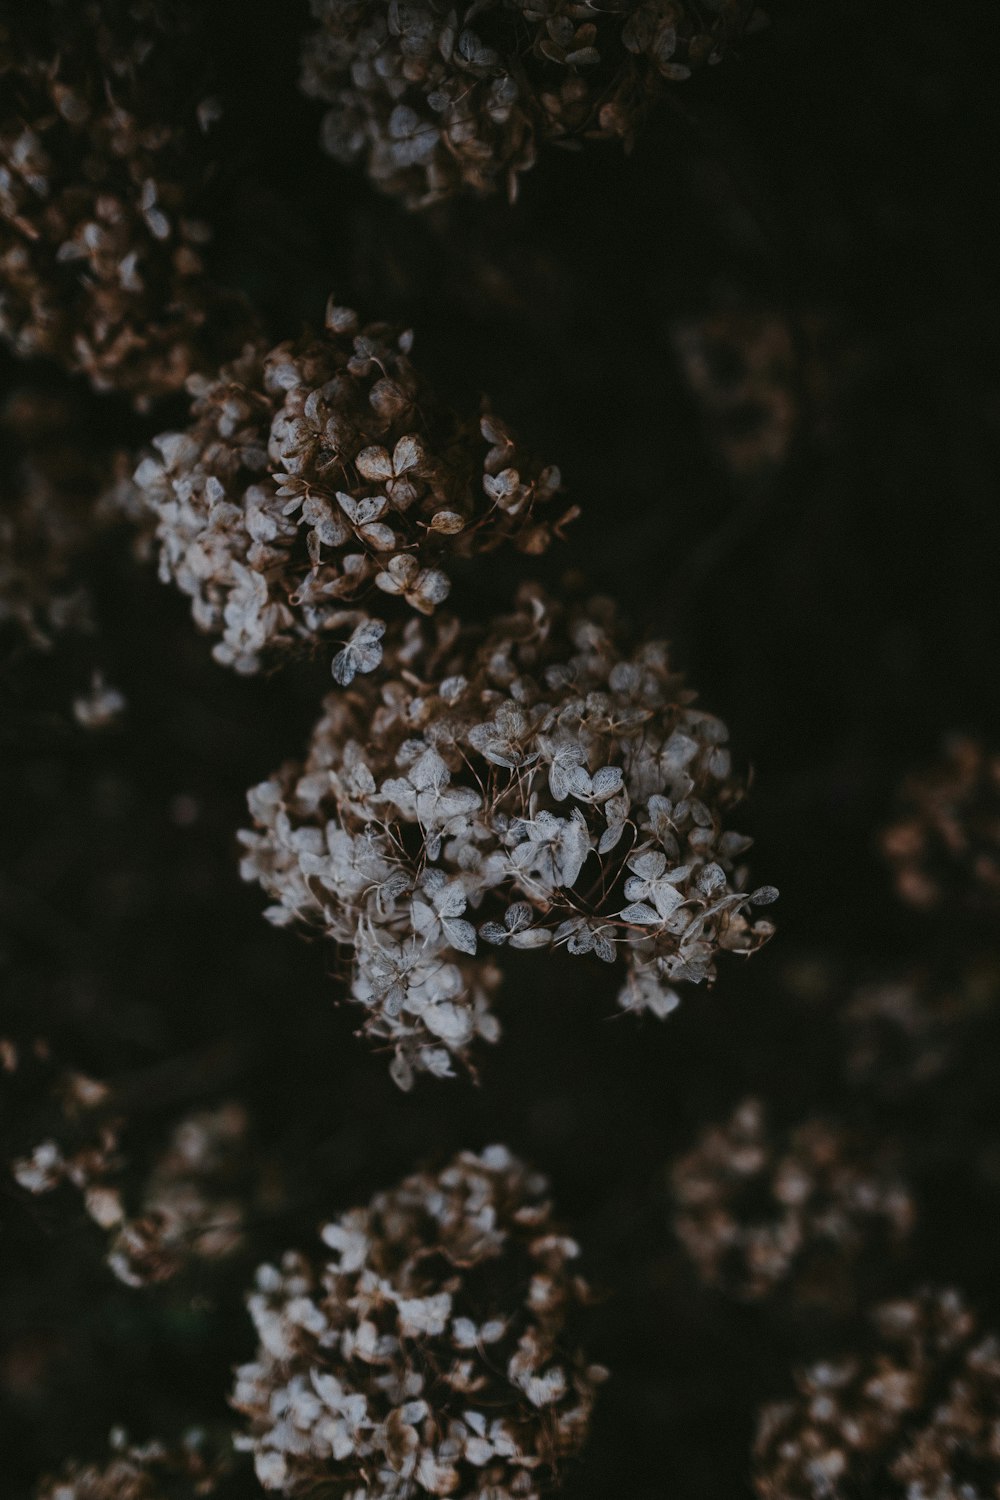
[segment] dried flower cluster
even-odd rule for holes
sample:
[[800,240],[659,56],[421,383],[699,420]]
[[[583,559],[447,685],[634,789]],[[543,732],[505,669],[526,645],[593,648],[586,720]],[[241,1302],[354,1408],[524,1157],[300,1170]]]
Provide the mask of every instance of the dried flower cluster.
[[901,900],[922,911],[956,904],[971,912],[994,916],[1000,909],[1000,756],[970,737],[953,737],[941,761],[927,772],[911,775],[901,789],[899,818],[882,834],[882,848]]
[[[106,1261],[118,1280],[135,1287],[167,1281],[193,1262],[219,1261],[241,1249],[246,1206],[261,1184],[250,1151],[248,1118],[242,1106],[232,1103],[181,1118],[144,1182],[138,1214],[128,1216],[127,1161],[121,1149],[123,1124],[113,1091],[107,1084],[77,1072],[61,1070],[50,1090],[58,1117],[52,1132],[10,1162],[11,1175],[21,1188],[35,1195],[50,1193],[67,1183],[81,1194],[87,1214],[109,1237]],[[20,1065],[20,1048],[5,1042],[4,1058],[12,1072]],[[49,1055],[42,1049],[43,1068]]]
[[10,394],[0,414],[0,440],[10,448],[10,460],[0,478],[5,490],[0,494],[0,627],[10,624],[34,646],[46,646],[65,631],[92,629],[92,605],[81,567],[100,530],[124,515],[127,485],[127,456],[103,452],[87,442],[86,413],[70,393],[55,394],[25,387]]
[[685,80],[698,65],[719,61],[728,43],[761,17],[752,0],[629,0],[604,10],[584,0],[484,0],[455,7],[441,0],[310,0],[318,26],[304,45],[302,79],[305,92],[330,106],[323,125],[323,145],[339,162],[363,162],[376,185],[418,207],[464,188],[481,193],[504,187],[513,198],[520,174],[533,167],[540,144],[582,137],[629,138],[664,80]]
[[223,1460],[205,1450],[198,1433],[171,1447],[156,1440],[138,1446],[130,1443],[120,1430],[111,1434],[113,1455],[105,1466],[71,1463],[61,1477],[44,1480],[36,1492],[36,1500],[168,1500],[195,1500],[215,1493],[226,1468]]
[[686,379],[701,409],[708,434],[729,472],[740,478],[773,469],[785,460],[795,436],[800,416],[796,390],[796,355],[788,321],[774,314],[724,313],[680,324],[673,330],[673,342]]
[[675,1164],[671,1173],[675,1231],[704,1281],[738,1297],[755,1300],[787,1287],[808,1300],[834,1299],[837,1291],[835,1272],[848,1270],[866,1249],[900,1241],[911,1231],[915,1210],[907,1188],[887,1163],[842,1129],[815,1118],[781,1134],[770,1128],[761,1102],[747,1099],[724,1125],[707,1128],[693,1151]]
[[474,1496],[481,1500],[535,1500],[585,1439],[596,1386],[604,1371],[587,1365],[567,1343],[574,1311],[587,1299],[586,1285],[572,1268],[579,1249],[554,1224],[544,1181],[500,1146],[462,1154],[437,1175],[421,1172],[323,1227],[321,1234],[330,1255],[320,1267],[295,1252],[260,1270],[248,1303],[261,1341],[256,1361],[239,1369],[232,1404],[247,1416],[258,1478],[265,1489],[291,1495],[318,1493],[371,1497]]
[[1000,1339],[983,1332],[956,1292],[924,1292],[911,1299],[883,1304],[874,1315],[877,1343],[870,1352],[812,1366],[796,1375],[797,1397],[762,1411],[755,1448],[755,1489],[761,1500],[854,1500],[861,1496],[878,1496],[880,1500],[996,1500],[1000,1486]]
[[465,422],[439,401],[409,361],[412,335],[379,323],[362,328],[353,312],[330,304],[324,332],[267,349],[256,345],[214,379],[197,382],[190,428],[157,438],[158,458],[146,458],[135,475],[139,490],[158,518],[162,574],[194,599],[193,614],[201,628],[221,637],[213,652],[218,660],[248,674],[258,669],[262,656],[337,630],[351,632],[351,643],[333,666],[338,681],[345,682],[379,663],[382,624],[370,619],[364,597],[401,600],[420,613],[431,613],[449,594],[448,559],[481,554],[508,540],[530,555],[544,550],[561,518],[549,514],[561,480],[557,468],[535,464],[520,452],[507,428],[493,416]]
[[235,1103],[187,1117],[176,1126],[167,1149],[156,1163],[145,1187],[140,1215],[124,1221],[111,1245],[107,1262],[120,1281],[135,1287],[169,1280],[192,1261],[218,1261],[234,1253],[242,1246],[248,1149],[248,1120],[245,1110]]
[[194,97],[177,113],[177,78],[197,75],[182,8],[167,5],[40,0],[17,33],[0,31],[0,334],[20,355],[45,355],[87,374],[96,388],[127,391],[141,407],[182,386],[189,373],[239,347],[248,318],[241,300],[216,291],[206,275],[204,256],[209,229],[197,215],[208,171],[200,138],[213,115],[209,102]]
[[365,1032],[394,1046],[393,1076],[407,1087],[415,1069],[447,1075],[477,1034],[491,1041],[498,1027],[486,1004],[492,966],[483,958],[506,946],[627,960],[621,1006],[665,1016],[677,1005],[676,983],[712,980],[719,951],[751,952],[769,937],[772,925],[747,913],[777,896],[771,887],[748,893],[741,858],[751,841],[724,828],[726,813],[742,791],[732,772],[725,725],[693,704],[660,642],[625,650],[611,607],[600,601],[572,614],[527,587],[514,613],[483,631],[465,630],[446,615],[427,625],[415,621],[389,638],[383,674],[328,698],[304,764],[289,765],[249,794],[256,829],[242,834],[244,878],[258,881],[272,898],[269,919],[322,932],[353,954],[352,997],[366,1009]]
[[[10,1170],[19,1187],[35,1195],[50,1193],[67,1183],[80,1192],[89,1217],[105,1231],[120,1223],[123,1212],[121,1195],[114,1182],[122,1167],[120,1149],[121,1121],[114,1112],[111,1090],[107,1084],[76,1071],[60,1070],[51,1086],[51,1097],[56,1107],[57,1121],[54,1129],[23,1154],[10,1161]],[[31,1061],[45,1067],[51,1060],[45,1044],[36,1044]],[[19,1063],[18,1049],[14,1048],[15,1066]]]
[[865,986],[854,992],[839,1014],[845,1041],[846,1079],[852,1085],[861,1086],[884,1099],[903,1097],[943,1076],[959,1060],[978,1024],[996,1010],[1000,989],[1000,977],[990,963],[968,964],[952,983],[936,982],[919,973]]

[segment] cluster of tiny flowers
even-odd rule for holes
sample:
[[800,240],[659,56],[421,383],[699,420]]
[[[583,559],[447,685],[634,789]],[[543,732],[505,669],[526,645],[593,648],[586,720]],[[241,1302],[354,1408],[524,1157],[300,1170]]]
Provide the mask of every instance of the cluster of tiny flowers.
[[[167,1281],[194,1262],[219,1261],[242,1247],[247,1203],[259,1195],[263,1175],[255,1169],[249,1147],[249,1123],[243,1107],[233,1103],[182,1118],[145,1180],[138,1212],[130,1217],[125,1182],[127,1162],[121,1150],[122,1122],[115,1111],[115,1096],[108,1084],[74,1071],[61,1071],[50,1090],[59,1117],[54,1129],[8,1165],[17,1185],[33,1195],[49,1194],[66,1185],[78,1191],[88,1216],[108,1235],[107,1264],[119,1280],[134,1287]],[[20,1063],[19,1050],[10,1042],[4,1046],[4,1065],[14,1072]]]
[[10,1161],[10,1170],[19,1187],[35,1195],[51,1193],[66,1183],[80,1192],[88,1215],[103,1229],[109,1230],[119,1223],[123,1214],[121,1195],[114,1182],[123,1165],[119,1150],[121,1122],[110,1113],[111,1092],[107,1084],[78,1072],[62,1072],[52,1090],[58,1106],[59,1122],[54,1134],[47,1135],[24,1154]]
[[990,752],[980,743],[972,738],[956,737],[950,742],[941,761],[926,772],[909,776],[900,792],[900,817],[882,834],[882,850],[892,872],[898,894],[907,904],[924,911],[944,906],[960,906],[971,912],[995,915],[1000,909],[1000,754]]
[[178,70],[191,71],[191,46],[177,46],[186,28],[164,6],[39,0],[16,42],[0,33],[0,335],[22,356],[49,356],[71,369],[85,371],[96,388],[127,391],[140,406],[182,386],[190,371],[227,348],[226,329],[247,322],[242,301],[215,291],[205,272],[204,251],[210,231],[193,213],[206,177],[199,138],[212,115],[211,107],[192,102],[188,126],[157,117],[157,99],[171,100]]
[[691,1153],[677,1162],[672,1171],[675,1230],[704,1282],[741,1298],[757,1300],[788,1286],[805,1299],[835,1297],[837,1280],[832,1271],[848,1271],[866,1249],[905,1238],[915,1219],[912,1201],[903,1183],[881,1161],[862,1150],[846,1131],[816,1119],[781,1134],[770,1129],[760,1102],[745,1100],[725,1125],[708,1128]]
[[130,1444],[120,1429],[111,1434],[112,1458],[104,1465],[75,1463],[68,1465],[61,1477],[44,1479],[35,1492],[36,1500],[168,1500],[193,1500],[215,1494],[226,1467],[222,1459],[205,1451],[199,1435],[194,1434],[172,1447],[155,1440],[141,1445]]
[[366,1009],[365,1032],[393,1044],[396,1082],[408,1087],[415,1069],[447,1075],[477,1035],[491,1040],[498,1028],[486,1005],[494,966],[484,959],[505,947],[595,955],[609,964],[624,954],[627,972],[620,1005],[664,1017],[677,1005],[676,983],[712,980],[719,951],[751,952],[771,936],[771,924],[746,914],[778,894],[769,886],[748,894],[741,859],[751,840],[723,827],[726,812],[742,791],[732,772],[725,725],[693,704],[660,641],[623,651],[612,608],[599,600],[574,615],[526,587],[513,614],[478,632],[445,615],[428,624],[415,620],[389,636],[383,674],[329,697],[303,764],[290,764],[249,794],[255,829],[242,834],[244,879],[258,881],[273,900],[268,919],[325,934],[353,955],[352,998]]
[[763,1500],[853,1500],[862,1495],[887,1500],[996,1500],[1000,1487],[1000,1342],[995,1335],[984,1335],[956,1292],[926,1292],[912,1299],[882,1304],[873,1315],[877,1338],[874,1348],[862,1355],[820,1363],[798,1373],[796,1398],[764,1409],[754,1449],[756,1494]]
[[484,0],[457,6],[436,0],[310,0],[318,26],[304,45],[302,79],[305,92],[330,106],[323,125],[324,146],[338,162],[362,162],[376,185],[418,207],[464,188],[481,193],[504,187],[513,198],[519,175],[534,166],[539,143],[583,137],[628,138],[664,80],[681,80],[703,63],[718,62],[728,42],[761,18],[752,0],[634,0],[603,10],[586,0]]
[[84,440],[85,414],[71,396],[48,394],[29,388],[13,391],[0,414],[0,440],[11,446],[10,462],[2,470],[0,500],[0,626],[14,627],[17,638],[42,648],[69,631],[86,631],[93,628],[93,608],[82,565],[99,532],[125,515],[125,495],[129,488],[126,456],[94,452]]
[[245,1111],[235,1103],[185,1118],[176,1128],[166,1151],[158,1160],[146,1184],[140,1215],[123,1222],[111,1245],[107,1261],[115,1275],[126,1284],[136,1287],[169,1280],[192,1261],[217,1261],[234,1254],[243,1244],[244,1200],[243,1191],[248,1152],[248,1121]]
[[500,1147],[462,1154],[437,1175],[421,1172],[320,1230],[329,1255],[319,1267],[295,1252],[259,1270],[248,1304],[261,1341],[256,1360],[238,1370],[233,1405],[249,1419],[250,1436],[237,1441],[252,1450],[262,1487],[288,1495],[330,1493],[358,1500],[415,1500],[422,1495],[460,1495],[471,1500],[536,1500],[584,1442],[597,1385],[605,1372],[584,1362],[566,1343],[575,1311],[587,1300],[587,1286],[572,1269],[579,1248],[554,1225],[545,1182]]
[[191,596],[197,625],[220,638],[213,654],[245,674],[258,670],[262,657],[330,632],[345,631],[350,640],[333,665],[341,684],[379,664],[383,626],[360,601],[373,594],[385,604],[399,599],[420,613],[431,614],[449,593],[448,559],[480,554],[508,540],[529,554],[543,552],[560,520],[548,514],[560,483],[558,469],[535,464],[521,453],[508,429],[494,417],[465,422],[435,396],[410,362],[411,334],[380,324],[361,327],[354,312],[330,305],[324,332],[274,347],[252,346],[215,378],[192,382],[195,395],[189,428],[157,438],[158,456],[145,459],[135,475],[139,493],[156,515],[162,575]]
[[784,461],[793,443],[799,420],[796,355],[788,321],[774,314],[721,314],[676,325],[672,338],[685,378],[701,410],[710,440],[728,471],[741,478],[772,470]]
[[1000,979],[992,962],[967,964],[953,982],[944,985],[918,973],[864,986],[853,993],[839,1012],[845,1043],[846,1082],[885,1099],[905,1097],[938,1079],[952,1068],[970,1042],[978,1022],[995,1012],[1000,992]]

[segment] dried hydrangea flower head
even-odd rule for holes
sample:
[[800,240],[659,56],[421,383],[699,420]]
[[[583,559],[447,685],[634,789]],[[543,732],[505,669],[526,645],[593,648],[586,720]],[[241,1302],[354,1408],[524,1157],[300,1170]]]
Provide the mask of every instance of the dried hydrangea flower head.
[[947,984],[918,971],[864,986],[853,992],[838,1013],[845,1041],[846,1081],[887,1101],[913,1094],[947,1074],[970,1046],[976,1047],[975,1034],[996,1010],[1000,994],[1000,979],[994,963],[989,960],[968,964]]
[[17,24],[0,31],[0,334],[20,355],[52,357],[68,369],[85,371],[96,388],[127,391],[140,406],[181,386],[190,372],[240,347],[248,321],[242,300],[217,292],[206,275],[204,258],[209,229],[195,214],[203,196],[207,168],[201,139],[212,114],[205,101],[193,97],[178,110],[178,79],[198,76],[184,7],[113,0],[39,0],[22,8]]
[[353,956],[352,998],[366,1009],[365,1033],[394,1045],[396,1081],[408,1086],[414,1069],[446,1075],[477,1035],[491,1040],[498,1028],[486,1005],[489,958],[507,946],[626,960],[621,1006],[665,1016],[677,1003],[675,984],[712,980],[719,951],[751,952],[771,936],[772,926],[749,912],[777,896],[771,887],[748,893],[741,858],[751,841],[723,827],[742,786],[732,774],[725,725],[694,705],[660,641],[626,649],[611,607],[600,601],[573,613],[527,587],[514,613],[482,629],[464,628],[449,615],[399,628],[388,638],[384,672],[329,697],[303,764],[290,764],[249,794],[255,829],[242,834],[244,878],[258,881],[272,899],[269,920],[326,934]]
[[109,1230],[120,1222],[124,1211],[117,1180],[123,1164],[119,1148],[122,1123],[117,1114],[112,1090],[107,1083],[70,1069],[54,1070],[50,1054],[36,1051],[34,1072],[41,1075],[43,1103],[21,1107],[26,1125],[32,1116],[38,1117],[35,1129],[7,1165],[19,1188],[34,1195],[49,1194],[68,1184],[81,1194],[87,1214],[101,1229]]
[[726,468],[739,479],[773,470],[787,459],[800,419],[796,388],[799,377],[795,345],[788,320],[774,313],[751,313],[740,311],[680,322],[673,330],[673,342],[684,376],[700,408],[710,440]]
[[602,1369],[587,1365],[575,1350],[573,1325],[588,1293],[574,1266],[579,1247],[560,1232],[552,1217],[545,1181],[500,1146],[476,1153],[461,1153],[440,1174],[418,1173],[322,1228],[328,1258],[318,1265],[296,1252],[260,1269],[248,1304],[261,1341],[255,1361],[238,1369],[232,1405],[246,1415],[258,1479],[266,1490],[291,1495],[318,1493],[367,1497],[474,1496],[496,1500],[536,1500],[583,1445]]
[[[120,1149],[125,1130],[119,1099],[111,1085],[70,1069],[54,1072],[50,1057],[40,1067],[36,1058],[34,1093],[44,1095],[41,1104],[25,1090],[20,1110],[24,1138],[7,1164],[17,1186],[34,1196],[49,1194],[67,1185],[80,1193],[87,1214],[108,1236],[107,1264],[120,1281],[135,1287],[167,1281],[192,1264],[223,1260],[241,1248],[247,1208],[263,1196],[266,1175],[251,1149],[248,1117],[241,1105],[232,1102],[186,1116],[176,1124],[137,1194],[139,1212],[129,1215],[132,1199],[128,1155]],[[8,1054],[14,1072],[20,1061],[19,1048]],[[31,1115],[39,1122],[29,1129]]]
[[972,738],[957,736],[950,741],[940,762],[925,772],[911,775],[901,788],[899,818],[882,835],[882,850],[893,875],[897,892],[905,903],[923,911],[945,906],[959,906],[972,913],[994,916],[1000,911],[1000,757]]
[[431,613],[449,593],[448,559],[478,555],[508,540],[532,555],[544,550],[561,518],[550,514],[561,479],[557,469],[536,464],[521,454],[507,428],[492,416],[468,423],[441,402],[410,363],[411,334],[379,323],[362,327],[353,312],[330,304],[324,331],[268,349],[256,345],[212,380],[197,381],[189,429],[157,438],[158,457],[145,459],[135,476],[139,490],[158,518],[162,576],[191,596],[196,623],[219,638],[215,658],[245,673],[257,670],[262,658],[323,633],[349,638],[333,669],[341,683],[378,665],[383,625],[370,616],[369,603],[399,601],[422,613]]
[[484,0],[457,6],[435,0],[310,0],[318,24],[303,45],[302,84],[305,92],[330,106],[323,125],[323,141],[330,154],[343,163],[362,162],[376,185],[418,207],[464,188],[481,193],[501,188],[514,197],[519,175],[534,165],[539,144],[583,137],[629,138],[664,80],[683,80],[699,65],[718,61],[729,42],[762,18],[752,0],[630,0],[605,10],[577,0]]
[[218,1261],[235,1253],[242,1246],[249,1161],[249,1119],[240,1104],[231,1103],[187,1117],[176,1126],[168,1146],[156,1163],[145,1186],[140,1214],[123,1222],[109,1250],[108,1264],[120,1281],[135,1287],[168,1281],[191,1262]]
[[104,1465],[74,1463],[68,1465],[61,1477],[44,1479],[35,1492],[36,1500],[169,1500],[194,1500],[216,1493],[227,1466],[222,1458],[206,1451],[198,1433],[171,1447],[155,1440],[141,1445],[131,1444],[119,1429],[111,1434],[112,1458]]
[[924,1291],[915,1298],[883,1304],[873,1316],[877,1339],[865,1353],[815,1365],[796,1374],[797,1397],[768,1407],[761,1414],[754,1452],[756,1494],[763,1500],[854,1500],[861,1495],[887,1500],[995,1500],[1000,1491],[1000,1339],[983,1332],[956,1292]]
[[86,583],[84,561],[101,531],[125,516],[128,462],[125,453],[107,453],[88,440],[88,412],[71,391],[54,392],[27,386],[13,390],[0,411],[0,444],[6,451],[0,469],[0,630],[9,626],[17,639],[45,648],[66,631],[93,629],[92,601]]
[[908,1236],[914,1221],[914,1206],[906,1187],[884,1159],[867,1151],[843,1129],[816,1118],[783,1133],[771,1130],[759,1100],[745,1100],[724,1125],[707,1128],[693,1151],[678,1161],[671,1171],[675,1230],[704,1283],[752,1301],[785,1289],[807,1301],[836,1301],[841,1284],[864,1252],[876,1253]]

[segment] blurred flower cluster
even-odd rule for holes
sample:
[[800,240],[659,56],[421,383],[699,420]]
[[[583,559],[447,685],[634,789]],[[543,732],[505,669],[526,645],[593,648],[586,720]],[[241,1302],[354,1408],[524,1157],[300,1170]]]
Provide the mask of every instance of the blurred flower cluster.
[[44,1480],[35,1493],[38,1500],[166,1500],[195,1500],[215,1493],[229,1466],[225,1457],[211,1450],[199,1433],[192,1433],[171,1447],[159,1441],[133,1445],[120,1429],[111,1433],[112,1456],[105,1465],[75,1463],[68,1466],[60,1477]]
[[1000,756],[975,739],[957,735],[949,741],[938,764],[909,776],[900,791],[898,817],[882,834],[882,851],[893,875],[897,893],[904,902],[922,912],[939,907],[993,917],[1000,908]]
[[997,1430],[1000,1419],[1000,1340],[985,1332],[957,1292],[931,1290],[879,1306],[873,1315],[875,1337],[869,1351],[816,1364],[797,1373],[795,1398],[769,1406],[761,1414],[754,1452],[756,1493],[762,1500],[850,1500],[862,1494],[901,1500],[990,1500],[996,1493],[998,1466]]
[[128,453],[110,453],[89,439],[90,412],[73,389],[55,390],[27,382],[9,392],[0,412],[0,442],[7,451],[0,483],[0,627],[16,628],[17,639],[45,648],[65,632],[93,630],[93,607],[86,576],[86,562],[103,532],[128,514],[130,493]]
[[675,1231],[704,1282],[751,1301],[785,1289],[804,1301],[835,1301],[860,1256],[884,1251],[903,1240],[912,1229],[915,1210],[911,1196],[884,1148],[881,1155],[845,1128],[812,1118],[784,1133],[771,1128],[760,1100],[745,1100],[724,1125],[708,1127],[691,1153],[678,1160],[671,1171]]

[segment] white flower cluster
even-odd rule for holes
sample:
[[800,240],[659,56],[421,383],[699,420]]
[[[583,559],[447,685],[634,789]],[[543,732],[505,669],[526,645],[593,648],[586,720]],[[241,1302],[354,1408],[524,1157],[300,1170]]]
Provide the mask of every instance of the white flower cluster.
[[379,324],[361,328],[353,311],[330,305],[324,332],[268,349],[254,344],[215,378],[191,381],[195,396],[189,428],[156,438],[157,457],[145,458],[135,476],[140,493],[157,517],[161,575],[191,596],[196,624],[220,639],[213,652],[219,661],[247,674],[258,670],[262,656],[337,630],[354,634],[333,667],[341,684],[378,665],[383,627],[359,602],[375,588],[383,602],[402,600],[416,611],[430,615],[450,592],[447,557],[479,555],[508,539],[530,554],[546,549],[553,526],[541,513],[559,490],[559,470],[535,465],[520,454],[508,429],[492,416],[465,423],[435,397],[408,360],[413,335]]
[[252,1451],[263,1488],[287,1495],[328,1492],[359,1500],[415,1500],[422,1495],[460,1495],[471,1500],[535,1500],[585,1439],[601,1368],[588,1366],[565,1345],[568,1319],[587,1298],[586,1284],[571,1270],[579,1248],[553,1224],[545,1179],[525,1168],[502,1146],[461,1154],[439,1174],[419,1173],[321,1229],[329,1257],[320,1267],[295,1252],[259,1269],[248,1303],[260,1340],[257,1358],[238,1370],[232,1404],[249,1418],[250,1434],[239,1442]]
[[676,983],[712,980],[719,950],[749,953],[770,937],[772,925],[747,913],[777,896],[770,886],[748,893],[740,860],[750,840],[724,828],[725,814],[742,790],[733,776],[723,723],[695,706],[657,641],[623,653],[611,609],[599,602],[571,615],[534,590],[524,589],[515,612],[482,631],[465,630],[447,616],[427,625],[415,620],[389,638],[384,673],[328,698],[304,764],[289,765],[249,794],[255,830],[242,833],[244,878],[259,882],[272,898],[268,919],[324,933],[353,955],[352,998],[366,1009],[365,1032],[393,1043],[395,1080],[406,1088],[417,1070],[447,1075],[477,1035],[492,1041],[498,1029],[487,1003],[494,972],[487,956],[506,946],[595,955],[610,964],[623,954],[627,973],[619,1004],[665,1017],[677,1004]]

